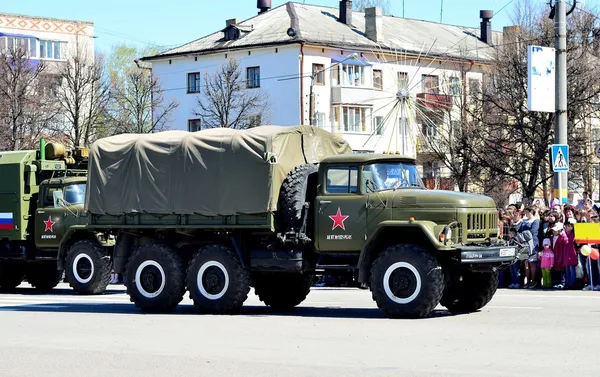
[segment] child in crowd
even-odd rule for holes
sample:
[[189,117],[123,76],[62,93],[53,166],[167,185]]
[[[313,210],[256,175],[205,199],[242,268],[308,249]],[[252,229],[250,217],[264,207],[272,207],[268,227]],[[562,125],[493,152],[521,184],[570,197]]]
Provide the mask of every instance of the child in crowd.
[[550,229],[553,233],[553,239],[552,248],[555,258],[553,269],[553,279],[556,284],[553,288],[560,289],[565,289],[565,272],[566,268],[565,261],[565,252],[568,242],[568,238],[564,230],[564,225],[562,222],[558,222]]
[[538,258],[539,258],[541,262],[542,274],[542,282],[544,288],[552,288],[552,269],[554,265],[554,255],[553,251],[551,247],[551,240],[546,237],[543,241],[543,247],[542,251],[538,254]]
[[574,218],[570,218],[565,225],[565,232],[567,236],[567,241],[564,247],[563,261],[566,271],[566,289],[574,289],[576,284],[576,268],[578,264],[578,257],[576,248],[575,243],[574,224],[577,222]]

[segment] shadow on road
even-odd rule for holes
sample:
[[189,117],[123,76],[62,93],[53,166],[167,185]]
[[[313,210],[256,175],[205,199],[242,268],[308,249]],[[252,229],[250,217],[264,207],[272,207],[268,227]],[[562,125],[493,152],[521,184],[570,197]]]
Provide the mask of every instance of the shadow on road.
[[[111,314],[158,315],[187,315],[207,316],[215,314],[199,312],[190,304],[180,304],[173,312],[161,313],[144,313],[131,303],[86,303],[57,302],[53,303],[30,304],[0,307],[0,312],[42,312],[65,313],[88,313]],[[327,318],[354,319],[388,319],[382,311],[376,308],[359,308],[319,307],[301,306],[289,311],[277,311],[268,307],[254,306],[245,306],[239,311],[232,314],[216,314],[219,316],[284,317]],[[433,319],[450,317],[458,315],[444,310],[434,310],[427,319]]]
[[[1,291],[0,294],[7,294],[29,296],[71,296],[84,297],[79,295],[70,288],[55,288],[51,290],[47,291],[40,291],[33,288],[27,287],[19,287],[11,290]],[[125,293],[125,288],[121,289],[107,289],[102,295],[110,295],[121,294]]]

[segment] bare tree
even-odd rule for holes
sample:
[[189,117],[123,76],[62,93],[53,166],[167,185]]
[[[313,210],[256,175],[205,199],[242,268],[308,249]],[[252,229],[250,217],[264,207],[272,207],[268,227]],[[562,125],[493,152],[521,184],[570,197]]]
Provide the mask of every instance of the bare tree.
[[[547,168],[548,146],[554,142],[554,113],[528,112],[527,105],[527,45],[554,46],[554,28],[553,21],[548,19],[546,8],[533,6],[528,1],[520,3],[516,9],[515,24],[519,27],[504,35],[503,45],[496,48],[492,71],[487,78],[482,98],[484,110],[481,114],[482,134],[482,143],[480,148],[475,151],[475,162],[503,180],[509,179],[518,182],[524,197],[532,199],[538,188],[551,182],[552,174]],[[600,66],[594,63],[587,49],[582,47],[582,40],[586,39],[597,25],[597,20],[594,15],[584,12],[575,12],[568,24],[567,61],[569,82],[568,89],[569,127],[571,140],[577,140],[576,135],[582,132],[581,120],[587,116],[590,99],[595,98],[600,94],[600,86],[591,85],[600,74]],[[587,22],[577,22],[576,19],[587,19]]]
[[255,87],[259,79],[255,77],[244,79],[237,60],[230,58],[227,63],[222,64],[213,75],[205,74],[204,92],[197,99],[198,108],[195,114],[201,116],[203,128],[225,128],[246,129],[268,122],[270,104],[266,93]]
[[0,133],[2,149],[17,150],[32,148],[42,135],[46,134],[55,118],[57,112],[54,99],[55,82],[46,75],[46,63],[42,61],[29,59],[27,50],[23,46],[19,46],[0,54]]
[[63,119],[61,129],[70,140],[74,146],[88,146],[96,138],[98,130],[102,125],[110,97],[108,81],[105,76],[104,59],[102,55],[95,56],[87,50],[85,43],[77,40],[66,61],[59,69],[58,75],[62,85],[59,86],[57,99],[60,106]]
[[153,75],[150,67],[143,66],[139,63],[138,56],[148,54],[133,47],[125,46],[116,46],[109,60],[111,99],[109,112],[112,124],[110,133],[148,133],[161,131],[169,128],[172,113],[179,105],[177,101],[173,99],[167,101],[158,79]]
[[378,7],[382,8],[383,15],[390,15],[390,0],[353,0],[353,9],[357,11],[364,12],[366,8],[374,7]]

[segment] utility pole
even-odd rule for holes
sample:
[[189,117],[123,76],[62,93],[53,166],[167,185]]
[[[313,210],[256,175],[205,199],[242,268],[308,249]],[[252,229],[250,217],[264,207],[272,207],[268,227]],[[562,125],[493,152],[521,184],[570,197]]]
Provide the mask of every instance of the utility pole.
[[443,17],[443,0],[441,0],[440,18],[440,23],[442,23]]
[[[556,0],[555,5],[555,44],[556,74],[555,78],[556,82],[555,105],[556,109],[555,118],[555,144],[567,144],[567,128],[568,124],[567,107],[567,75],[566,52],[566,36],[567,32],[566,21],[566,0]],[[567,172],[555,172],[554,179],[555,197],[558,197],[562,206],[564,200],[568,198],[568,187]]]

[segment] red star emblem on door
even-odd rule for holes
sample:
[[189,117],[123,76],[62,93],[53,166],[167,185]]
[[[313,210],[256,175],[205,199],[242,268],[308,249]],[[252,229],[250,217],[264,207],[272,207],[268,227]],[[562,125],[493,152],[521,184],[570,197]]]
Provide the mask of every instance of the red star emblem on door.
[[342,228],[344,231],[345,229],[344,221],[350,216],[346,215],[342,215],[341,212],[340,208],[338,207],[336,215],[328,217],[332,220],[333,220],[333,226],[332,230],[334,230],[338,227]]
[[49,220],[44,221],[45,227],[45,228],[44,232],[48,231],[53,232],[53,225],[56,223],[52,221],[50,215],[48,219]]

